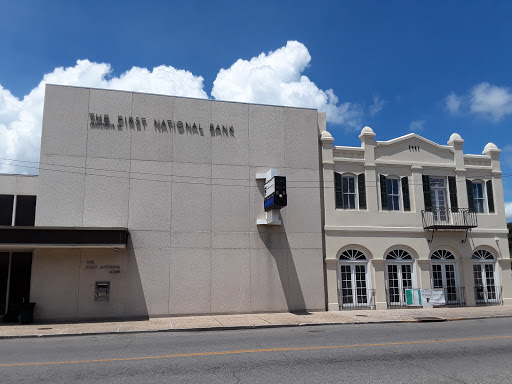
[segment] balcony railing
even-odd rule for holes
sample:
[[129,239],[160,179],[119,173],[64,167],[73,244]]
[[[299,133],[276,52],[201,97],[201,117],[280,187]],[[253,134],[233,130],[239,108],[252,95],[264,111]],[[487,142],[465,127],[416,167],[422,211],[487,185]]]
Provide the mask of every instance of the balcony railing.
[[474,288],[475,294],[475,299],[476,305],[500,305],[503,303],[502,294],[502,286],[490,286],[488,287],[478,286]]
[[468,229],[478,227],[476,212],[472,209],[460,208],[433,208],[426,210],[422,210],[422,220],[424,229]]
[[340,303],[340,309],[375,309],[375,289],[357,288],[354,289],[350,288],[344,288],[338,291]]
[[[387,304],[388,308],[409,308],[414,307],[419,305],[413,303],[409,304],[407,303],[406,292],[407,287],[403,289],[395,288],[386,289]],[[443,288],[444,294],[445,302],[444,306],[466,306],[465,291],[464,287],[455,288],[454,286],[450,288]],[[440,287],[435,289],[441,289]]]

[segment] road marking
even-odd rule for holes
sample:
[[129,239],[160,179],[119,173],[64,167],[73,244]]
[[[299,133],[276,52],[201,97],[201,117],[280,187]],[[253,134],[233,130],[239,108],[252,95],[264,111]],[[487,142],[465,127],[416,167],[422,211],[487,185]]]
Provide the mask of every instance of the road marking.
[[318,350],[352,348],[371,347],[420,344],[427,344],[470,341],[489,340],[512,338],[512,336],[496,336],[494,337],[466,338],[462,339],[431,340],[425,341],[398,342],[367,344],[360,344],[336,346],[297,347],[283,348],[250,349],[246,350],[217,351],[207,352],[188,353],[167,355],[119,358],[88,360],[45,362],[22,363],[4,364],[0,364],[0,367],[27,366],[48,365],[71,364],[89,363],[110,362],[125,361],[174,358],[183,357],[193,357],[236,354],[258,353],[269,352],[284,352],[295,351]]

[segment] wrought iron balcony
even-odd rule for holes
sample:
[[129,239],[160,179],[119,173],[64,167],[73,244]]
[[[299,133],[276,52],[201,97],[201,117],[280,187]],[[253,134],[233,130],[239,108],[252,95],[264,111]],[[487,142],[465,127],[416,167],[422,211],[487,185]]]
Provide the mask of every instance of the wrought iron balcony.
[[439,229],[470,229],[478,226],[476,213],[473,209],[459,208],[449,209],[451,208],[433,208],[426,210],[422,210],[422,220],[424,229],[434,230]]
[[357,288],[344,288],[338,290],[340,309],[375,309],[375,289]]
[[474,287],[476,305],[499,305],[503,304],[502,293],[502,286],[489,286],[487,287],[479,286]]
[[[387,304],[388,308],[409,308],[414,307],[419,305],[412,303],[408,304],[407,302],[406,293],[407,288],[401,289],[397,287],[392,288],[387,288],[386,290]],[[465,306],[466,302],[465,297],[465,287],[449,287],[447,288],[435,288],[438,289],[442,289],[444,292],[445,303],[444,306]]]

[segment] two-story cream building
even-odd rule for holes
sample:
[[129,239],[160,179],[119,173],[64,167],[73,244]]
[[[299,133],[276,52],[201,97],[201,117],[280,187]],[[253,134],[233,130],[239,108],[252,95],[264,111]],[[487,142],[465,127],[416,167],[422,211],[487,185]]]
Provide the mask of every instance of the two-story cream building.
[[463,139],[456,133],[452,134],[446,145],[439,145],[413,133],[388,141],[375,141],[376,133],[369,127],[364,127],[360,135],[361,147],[333,146],[334,139],[326,129],[321,133],[323,180],[326,285],[328,310],[335,311],[346,308],[380,308],[406,306],[406,289],[417,288],[427,289],[432,288],[443,289],[446,304],[453,305],[512,304],[512,292],[510,262],[499,156],[500,151],[492,142],[486,145],[481,155],[463,154]]

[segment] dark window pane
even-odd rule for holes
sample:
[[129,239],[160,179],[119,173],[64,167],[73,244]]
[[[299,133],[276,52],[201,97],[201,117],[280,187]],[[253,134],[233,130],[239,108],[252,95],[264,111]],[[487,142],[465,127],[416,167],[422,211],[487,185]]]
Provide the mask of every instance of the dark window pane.
[[16,205],[16,211],[15,226],[34,226],[35,222],[36,196],[32,196],[18,195]]
[[343,193],[347,193],[348,191],[348,178],[344,177],[342,180],[342,187],[343,189],[342,188]]
[[7,282],[8,278],[9,258],[9,253],[5,252],[0,252],[0,315],[5,314],[6,306]]
[[20,304],[29,302],[30,298],[30,284],[31,276],[32,254],[31,252],[18,252],[16,253],[12,253],[10,286],[9,291],[9,312],[19,310]]
[[12,195],[0,195],[0,225],[4,226],[8,226],[12,225],[12,220],[13,206],[14,196]]
[[347,208],[351,209],[355,209],[355,196],[356,195],[352,194],[347,196],[349,196],[349,207]]

